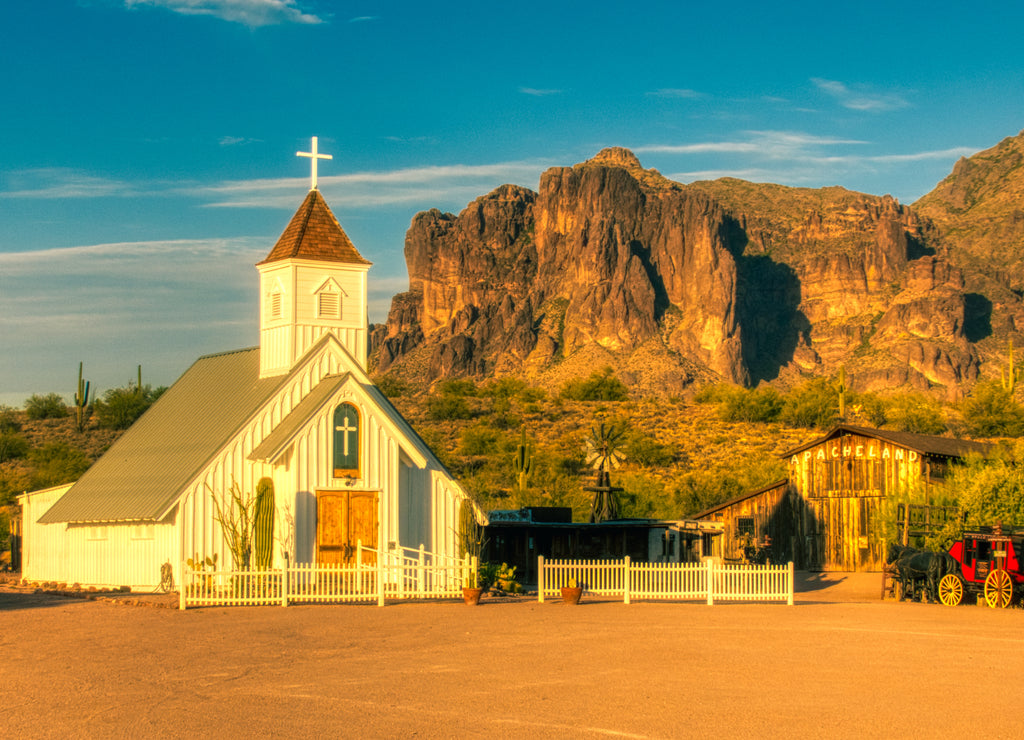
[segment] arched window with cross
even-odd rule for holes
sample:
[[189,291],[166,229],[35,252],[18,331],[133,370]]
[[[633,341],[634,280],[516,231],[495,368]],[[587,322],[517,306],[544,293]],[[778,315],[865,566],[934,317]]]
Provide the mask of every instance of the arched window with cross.
[[333,474],[335,478],[350,477],[359,477],[360,469],[360,419],[358,411],[352,404],[344,403],[336,408],[333,417]]

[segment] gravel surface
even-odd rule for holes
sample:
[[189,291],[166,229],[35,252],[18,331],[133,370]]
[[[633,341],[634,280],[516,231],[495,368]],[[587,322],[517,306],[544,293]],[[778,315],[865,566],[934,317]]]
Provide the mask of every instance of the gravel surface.
[[955,608],[878,601],[879,576],[803,578],[797,605],[729,604],[583,602],[579,607],[525,600],[468,607],[460,603],[397,603],[386,606],[307,606],[187,610],[143,608],[42,594],[0,593],[0,685],[5,689],[1,725],[7,737],[307,737],[311,736],[422,737],[614,737],[779,736],[943,736],[984,731],[987,737],[1018,736],[1020,723],[1014,709],[1024,683],[1024,612],[969,606]]

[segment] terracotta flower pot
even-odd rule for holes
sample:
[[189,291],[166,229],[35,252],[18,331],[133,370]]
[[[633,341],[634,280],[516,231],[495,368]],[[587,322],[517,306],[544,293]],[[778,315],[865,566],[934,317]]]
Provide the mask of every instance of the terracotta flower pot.
[[464,603],[468,605],[478,605],[480,600],[483,589],[481,588],[469,588],[463,588]]
[[564,603],[573,605],[577,605],[580,600],[582,592],[582,587],[578,586],[576,587],[561,587],[561,595]]

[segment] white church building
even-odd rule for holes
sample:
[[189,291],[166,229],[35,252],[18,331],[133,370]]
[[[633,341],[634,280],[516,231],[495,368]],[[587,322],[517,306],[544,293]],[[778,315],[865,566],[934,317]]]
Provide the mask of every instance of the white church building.
[[317,155],[315,138],[310,156],[313,164],[313,187],[266,258],[259,265],[259,347],[200,357],[116,443],[73,485],[23,494],[23,579],[150,591],[161,583],[161,568],[168,562],[179,585],[185,559],[217,556],[223,566],[232,562],[212,498],[224,501],[235,484],[250,495],[264,478],[273,481],[275,510],[274,563],[351,563],[359,542],[370,548],[421,547],[440,555],[457,555],[458,513],[467,494],[367,375],[367,277],[370,266],[350,241],[315,185]]

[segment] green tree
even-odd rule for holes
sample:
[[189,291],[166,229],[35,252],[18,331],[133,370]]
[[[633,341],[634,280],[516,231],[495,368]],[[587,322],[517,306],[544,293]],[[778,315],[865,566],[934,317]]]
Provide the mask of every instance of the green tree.
[[997,381],[988,381],[977,384],[970,395],[961,405],[961,411],[967,433],[976,437],[1019,437],[1024,435],[1024,407],[1015,401],[1011,393]]
[[827,378],[814,378],[791,390],[784,398],[780,419],[789,426],[826,429],[836,424],[839,415],[837,401],[837,382]]
[[56,393],[50,393],[45,395],[33,394],[25,403],[25,410],[28,419],[35,420],[65,418],[69,412],[62,397]]
[[29,451],[29,443],[23,436],[15,432],[5,431],[0,431],[0,464],[8,461],[25,457]]
[[141,386],[141,390],[133,384],[124,387],[111,389],[105,392],[102,398],[94,401],[94,411],[100,426],[109,429],[127,429],[155,402],[165,389],[161,388],[154,390],[148,385]]
[[965,517],[965,524],[969,527],[1000,524],[1006,527],[1024,527],[1024,442],[1018,441],[1010,445],[1002,447],[991,457],[987,459],[976,456],[967,458],[964,464],[953,467],[947,480],[948,487],[955,495]]
[[22,425],[15,409],[5,405],[0,405],[0,433],[7,432],[20,432]]
[[623,401],[629,398],[628,388],[615,377],[613,369],[608,365],[602,369],[594,372],[586,379],[574,379],[564,382],[560,395],[564,398],[579,401]]
[[921,393],[899,393],[888,398],[888,405],[885,413],[887,426],[897,431],[936,435],[945,431],[947,426],[943,416],[942,407],[938,400],[934,398]]
[[92,463],[84,452],[63,442],[51,442],[41,447],[30,450],[28,454],[28,461],[32,469],[30,476],[30,485],[36,489],[47,488],[73,482],[79,478]]

